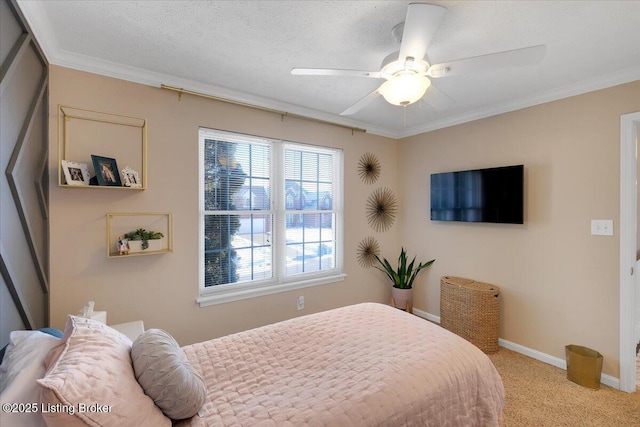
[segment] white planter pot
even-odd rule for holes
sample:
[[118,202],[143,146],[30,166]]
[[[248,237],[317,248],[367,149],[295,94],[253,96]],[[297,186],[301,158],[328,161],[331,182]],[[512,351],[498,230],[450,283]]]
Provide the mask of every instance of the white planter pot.
[[403,289],[392,287],[392,297],[396,307],[403,310],[407,310],[408,307],[411,311],[412,303],[412,295],[413,289]]
[[145,249],[142,249],[142,241],[137,241],[130,240],[128,241],[129,245],[129,253],[150,252],[156,251],[160,251],[164,249],[164,238],[160,239],[148,240],[149,247]]

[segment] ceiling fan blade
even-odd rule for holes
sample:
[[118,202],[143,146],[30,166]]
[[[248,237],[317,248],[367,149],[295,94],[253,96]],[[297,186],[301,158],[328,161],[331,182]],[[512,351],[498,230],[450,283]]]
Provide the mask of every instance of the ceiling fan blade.
[[409,4],[405,21],[399,57],[400,61],[404,62],[407,57],[412,57],[416,60],[422,60],[431,41],[447,9],[441,6],[419,3]]
[[445,93],[436,87],[435,85],[431,84],[422,100],[437,110],[441,111],[446,110],[455,106],[456,102],[450,97]]
[[379,87],[376,90],[367,95],[345,110],[339,115],[350,115],[354,114],[371,102],[379,96],[380,96]]
[[328,69],[310,68],[294,68],[290,71],[292,75],[306,75],[329,76],[347,76],[362,77],[381,78],[380,72],[375,72],[359,70]]
[[435,78],[449,76],[490,71],[501,68],[506,68],[530,65],[534,65],[540,62],[546,54],[546,45],[538,45],[530,47],[506,51],[473,57],[436,64],[429,68],[427,75]]

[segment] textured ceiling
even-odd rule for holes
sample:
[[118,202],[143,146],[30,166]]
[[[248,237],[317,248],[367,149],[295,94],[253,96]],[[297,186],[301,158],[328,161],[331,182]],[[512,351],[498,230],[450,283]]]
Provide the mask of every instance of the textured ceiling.
[[379,71],[382,58],[400,48],[390,30],[405,19],[408,1],[25,1],[17,1],[51,63],[153,85],[165,84],[366,129],[370,132],[397,138],[597,89],[640,79],[640,1],[431,1],[448,9],[427,51],[431,64],[540,44],[547,45],[546,55],[539,65],[436,79],[434,85],[454,100],[451,107],[439,112],[423,101],[405,108],[389,105],[380,97],[351,117],[338,116],[340,112],[378,87],[381,80],[353,77],[291,76],[292,67],[357,69]]

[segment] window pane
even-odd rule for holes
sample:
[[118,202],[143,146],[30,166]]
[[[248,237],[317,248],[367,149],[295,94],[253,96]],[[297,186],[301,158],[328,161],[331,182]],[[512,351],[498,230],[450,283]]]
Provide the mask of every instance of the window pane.
[[325,242],[321,243],[320,250],[320,266],[322,270],[330,269],[335,268],[335,253],[334,249],[335,245],[334,242]]
[[271,231],[272,217],[268,214],[263,215],[244,214],[240,215],[205,215],[205,286],[210,286],[267,278],[272,276],[271,264],[272,266]]
[[333,175],[333,159],[331,155],[325,154],[319,154],[319,181],[324,182],[331,182]]
[[286,235],[287,247],[287,274],[295,274],[334,268],[335,264],[334,253],[335,239],[334,218],[333,213],[321,214],[290,214],[290,217],[297,219],[294,224],[287,223]]
[[233,247],[237,250],[238,256],[238,269],[239,281],[246,281],[264,279],[272,277],[272,256],[271,229],[272,219],[271,215],[256,215],[253,214],[240,216],[240,227],[233,240]]
[[237,265],[237,254],[232,245],[232,237],[240,227],[240,217],[237,215],[207,215],[205,218],[204,248],[205,256],[205,286],[210,286],[238,282]]
[[204,286],[207,287],[223,284],[237,282],[237,276],[232,276],[236,278],[234,279],[230,277],[230,260],[229,252],[209,253],[205,252],[204,282]]
[[231,236],[237,232],[240,227],[240,215],[205,215],[205,222],[204,236],[205,244],[205,252],[228,250],[231,246]]
[[[270,162],[270,151],[269,147],[247,143],[239,143],[208,139],[204,140],[204,188],[205,210],[266,209],[262,206],[269,206],[268,198]],[[252,205],[252,201],[256,196],[261,199],[255,207],[246,207]]]
[[335,268],[334,247],[334,242],[327,242],[323,243],[287,244],[287,251],[286,270],[288,275],[298,274],[330,269]]
[[[309,163],[306,162],[302,164],[303,175],[305,175],[305,180],[294,179],[293,176],[299,175],[299,171],[292,171],[285,169],[285,173],[290,178],[285,181],[285,209],[290,210],[304,210],[333,209],[333,185],[329,179],[333,176],[326,173],[328,181],[324,182],[319,181],[317,176],[313,180],[308,180],[305,171],[309,170]],[[313,156],[303,156],[302,158],[315,162],[319,159],[317,154],[313,153]],[[291,166],[296,169],[300,164],[296,162],[284,166]],[[287,150],[292,158],[295,156],[291,150]],[[317,175],[317,169],[314,165],[313,169],[315,174]],[[324,162],[330,166],[332,162]],[[306,155],[307,153],[301,153]]]
[[303,214],[303,225],[304,223],[303,232],[303,238],[304,242],[316,242],[320,241],[321,227],[319,214]]
[[302,185],[302,198],[301,209],[308,210],[318,210],[318,198],[317,183],[315,182],[310,183],[305,181]]
[[285,150],[285,179],[290,180],[290,179],[299,180],[301,179],[301,172],[302,168],[301,163],[301,153],[297,151],[289,150]]
[[[287,274],[297,274],[316,271],[320,270],[320,266],[323,258],[328,260],[330,256],[320,256],[322,251],[320,243],[287,244],[287,257],[286,264]],[[330,263],[324,262],[325,266]]]
[[290,180],[285,181],[285,209],[290,210],[300,210],[304,207],[303,192],[302,187],[298,181]]
[[269,178],[270,174],[270,148],[266,146],[256,145],[251,145],[251,158],[252,158],[250,170],[250,176],[257,178]]
[[302,165],[302,179],[306,181],[317,181],[318,177],[318,154],[306,152],[302,152],[302,157],[301,161]]
[[333,209],[333,184],[328,184],[322,183],[317,187],[319,188],[318,197],[318,210],[329,210]]
[[262,179],[250,178],[245,181],[245,185],[234,195],[234,204],[237,210],[270,210],[269,185],[269,179]]

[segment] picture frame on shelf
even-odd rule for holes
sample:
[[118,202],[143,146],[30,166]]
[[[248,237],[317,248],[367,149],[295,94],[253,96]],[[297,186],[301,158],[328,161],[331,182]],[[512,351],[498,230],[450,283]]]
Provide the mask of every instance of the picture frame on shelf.
[[138,172],[132,169],[128,166],[127,166],[121,170],[122,177],[124,186],[134,188],[142,188],[142,183],[139,176]]
[[103,186],[122,186],[120,175],[117,165],[116,160],[113,158],[104,157],[91,154],[91,156],[95,172],[98,185]]
[[65,160],[61,160],[61,166],[63,170],[66,182],[66,185],[73,186],[88,186],[90,183],[90,177],[88,169],[88,165],[85,163],[79,163]]

